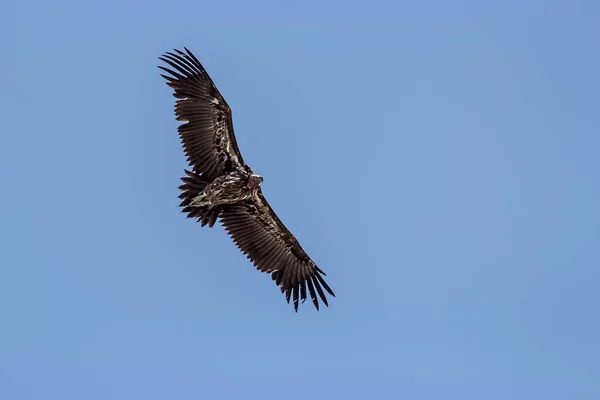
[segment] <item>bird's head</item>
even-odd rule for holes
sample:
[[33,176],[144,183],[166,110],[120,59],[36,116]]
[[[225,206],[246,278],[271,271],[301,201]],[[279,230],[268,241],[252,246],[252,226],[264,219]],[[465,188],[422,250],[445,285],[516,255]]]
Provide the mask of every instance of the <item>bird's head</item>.
[[255,174],[251,174],[248,179],[247,186],[250,189],[254,189],[258,187],[263,181],[264,180],[262,176]]

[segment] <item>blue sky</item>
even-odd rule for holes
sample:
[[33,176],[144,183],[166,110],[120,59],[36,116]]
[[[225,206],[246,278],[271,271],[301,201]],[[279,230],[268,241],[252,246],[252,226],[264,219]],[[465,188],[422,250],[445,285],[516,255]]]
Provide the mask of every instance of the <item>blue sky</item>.
[[[600,323],[598,317],[600,267],[600,78],[600,7],[593,1],[415,2],[176,2],[106,1],[9,2],[0,18],[1,176],[4,188],[0,210],[3,250],[0,256],[0,399],[107,399],[269,398],[546,399],[597,399],[600,394]],[[318,313],[306,302],[296,315],[268,276],[256,271],[219,227],[203,229],[178,211],[177,187],[186,163],[177,136],[171,93],[156,69],[160,53],[186,45],[204,64],[233,109],[235,130],[244,158],[265,180],[263,190],[277,213],[323,270],[337,297]]]

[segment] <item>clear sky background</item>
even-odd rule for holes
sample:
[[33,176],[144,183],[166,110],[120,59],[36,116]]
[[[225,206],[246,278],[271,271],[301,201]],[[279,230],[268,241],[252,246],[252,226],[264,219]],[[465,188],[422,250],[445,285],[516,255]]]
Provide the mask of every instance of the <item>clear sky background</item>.
[[[1,244],[0,265],[0,398],[5,400],[232,399],[592,399],[600,399],[600,98],[600,5],[593,1],[413,1],[407,2],[227,1],[52,1],[8,1],[0,17]],[[277,213],[323,270],[337,297],[319,312],[306,302],[296,314],[267,275],[257,272],[219,226],[204,229],[180,213],[177,187],[186,162],[177,137],[172,95],[156,69],[160,53],[187,45],[204,64],[233,109],[235,129],[244,158],[265,180],[263,190]]]

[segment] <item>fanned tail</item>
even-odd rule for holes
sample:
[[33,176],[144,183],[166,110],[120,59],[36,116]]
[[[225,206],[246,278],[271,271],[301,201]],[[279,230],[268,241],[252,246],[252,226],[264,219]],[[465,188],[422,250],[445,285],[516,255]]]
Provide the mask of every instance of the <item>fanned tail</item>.
[[200,174],[191,171],[185,170],[187,176],[182,178],[183,184],[179,188],[182,192],[178,197],[183,200],[179,206],[183,208],[182,212],[187,213],[187,218],[197,218],[198,222],[200,222],[202,226],[208,225],[209,227],[213,227],[218,217],[221,210],[219,207],[192,207],[190,204],[194,198],[201,194],[209,182],[203,178]]

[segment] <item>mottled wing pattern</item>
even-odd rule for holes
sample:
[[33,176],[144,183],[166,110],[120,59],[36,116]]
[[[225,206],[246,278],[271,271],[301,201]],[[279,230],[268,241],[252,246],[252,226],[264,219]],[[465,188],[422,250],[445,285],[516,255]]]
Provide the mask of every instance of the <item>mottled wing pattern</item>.
[[222,223],[240,249],[254,264],[261,271],[271,273],[272,278],[285,294],[287,302],[292,298],[296,312],[300,301],[306,299],[307,289],[315,307],[319,310],[318,294],[324,304],[329,306],[324,291],[335,297],[333,292],[326,283],[321,275],[326,275],[311,259],[302,248],[292,233],[287,229],[274,212],[260,191],[258,197],[254,200],[250,200],[225,207],[220,215]]
[[234,135],[231,109],[197,58],[187,48],[184,52],[175,49],[174,52],[167,52],[160,59],[169,65],[172,69],[158,66],[170,75],[160,75],[166,79],[169,86],[174,89],[174,95],[177,99],[175,107],[176,119],[184,122],[178,129],[188,161],[195,171],[202,174],[208,179],[212,179],[244,163]]

